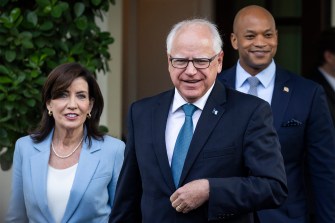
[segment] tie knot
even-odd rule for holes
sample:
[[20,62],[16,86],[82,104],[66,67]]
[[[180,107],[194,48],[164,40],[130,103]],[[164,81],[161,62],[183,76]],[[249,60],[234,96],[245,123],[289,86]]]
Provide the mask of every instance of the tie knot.
[[260,81],[259,80],[257,77],[252,76],[252,77],[247,78],[247,80],[250,86],[253,87],[257,87]]
[[184,104],[182,107],[183,110],[185,114],[185,116],[193,116],[193,114],[197,108],[197,107],[192,104]]

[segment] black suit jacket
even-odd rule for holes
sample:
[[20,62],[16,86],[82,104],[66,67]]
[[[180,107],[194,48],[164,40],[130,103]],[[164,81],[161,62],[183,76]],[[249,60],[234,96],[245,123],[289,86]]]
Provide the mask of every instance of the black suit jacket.
[[174,89],[156,96],[135,102],[131,107],[129,113],[129,135],[127,141],[124,164],[120,174],[111,218],[114,223],[118,222],[169,223],[178,222],[201,223],[209,221],[245,223],[253,222],[252,212],[260,209],[277,207],[286,199],[286,178],[278,138],[273,126],[273,121],[270,106],[265,101],[224,87],[221,83],[217,82],[214,87],[208,99],[197,124],[180,179],[180,186],[194,180],[205,178],[209,180],[210,188],[209,201],[198,208],[186,214],[178,213],[171,205],[169,198],[176,189],[174,185],[166,151],[165,138],[166,123],[170,106],[174,95]]
[[[284,204],[279,208],[274,210],[267,210],[259,212],[260,222],[283,223],[291,223],[302,222],[302,219],[307,218],[308,209],[306,189],[304,185],[304,161],[306,157],[307,175],[309,179],[309,184],[315,197],[313,201],[315,208],[316,222],[325,223],[335,223],[335,135],[327,105],[325,94],[321,86],[311,81],[294,74],[277,66],[275,77],[275,84],[271,104],[274,120],[274,126],[277,131],[281,145],[281,150],[284,158],[287,177],[288,193],[288,197]],[[236,76],[236,66],[222,72],[217,78],[232,88],[235,88]]]
[[314,75],[309,77],[312,80],[320,84],[324,88],[327,98],[328,105],[332,116],[334,127],[335,125],[335,92],[323,75],[317,68]]

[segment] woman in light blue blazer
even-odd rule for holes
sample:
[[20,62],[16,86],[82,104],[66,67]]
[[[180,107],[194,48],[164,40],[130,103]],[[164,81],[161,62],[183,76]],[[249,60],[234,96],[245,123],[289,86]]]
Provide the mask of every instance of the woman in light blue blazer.
[[98,126],[103,107],[103,100],[101,92],[95,78],[87,69],[76,63],[67,63],[56,67],[49,75],[42,90],[43,112],[41,121],[36,129],[28,136],[23,137],[17,140],[14,153],[13,170],[12,193],[8,212],[6,218],[6,222],[46,222],[50,223],[71,222],[108,222],[112,208],[116,184],[123,161],[125,146],[123,142],[110,136],[105,135],[99,131]]

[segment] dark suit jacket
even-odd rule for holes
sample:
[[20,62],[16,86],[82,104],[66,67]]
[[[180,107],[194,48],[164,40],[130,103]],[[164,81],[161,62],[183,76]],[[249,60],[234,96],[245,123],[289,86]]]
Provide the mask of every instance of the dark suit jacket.
[[[260,212],[259,216],[262,222],[281,223],[301,222],[296,219],[306,219],[307,214],[306,199],[306,195],[303,176],[304,156],[306,156],[308,174],[315,198],[314,202],[317,222],[328,223],[335,221],[335,135],[327,105],[325,94],[322,88],[315,83],[292,73],[282,69],[277,66],[274,90],[271,104],[274,120],[274,125],[280,140],[282,153],[284,158],[288,184],[288,198],[284,204],[279,208],[275,210],[268,210]],[[236,66],[222,72],[217,78],[230,87],[235,88],[236,72]]]
[[180,179],[180,186],[194,180],[205,178],[209,180],[210,188],[209,201],[187,214],[178,213],[171,205],[169,198],[176,189],[174,185],[166,151],[165,136],[166,123],[170,106],[174,95],[173,90],[136,102],[131,106],[128,119],[129,123],[129,135],[127,141],[124,164],[121,171],[118,183],[115,201],[111,218],[113,222],[173,223],[178,222],[201,223],[209,221],[245,223],[253,221],[253,211],[265,208],[272,208],[282,204],[286,197],[286,178],[278,138],[272,124],[273,120],[270,106],[263,100],[224,87],[221,83],[217,82],[214,87],[208,99],[197,124]]
[[323,86],[324,89],[327,97],[328,105],[332,116],[334,127],[335,125],[335,92],[328,82],[324,77],[322,73],[317,69],[314,75],[309,78]]

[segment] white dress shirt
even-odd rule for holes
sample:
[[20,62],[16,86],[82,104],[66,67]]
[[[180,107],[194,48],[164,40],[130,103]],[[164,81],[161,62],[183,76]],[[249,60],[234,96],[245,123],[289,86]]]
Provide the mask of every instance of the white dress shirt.
[[[257,91],[258,97],[266,101],[270,104],[271,104],[272,97],[274,88],[276,66],[273,60],[272,60],[271,64],[265,69],[255,76],[259,79],[260,83],[257,88]],[[246,93],[247,93],[250,87],[249,82],[248,84],[247,78],[251,76],[248,72],[243,69],[238,61],[236,69],[236,82],[235,89],[241,92]]]
[[[181,107],[187,103],[180,94],[175,87],[175,92],[173,100],[168,115],[166,128],[165,135],[167,154],[170,166],[171,166],[171,162],[175,144],[180,130],[184,122],[185,118],[185,114]],[[198,100],[192,104],[196,106],[197,108],[192,117],[193,123],[193,132],[195,129],[198,121],[202,111],[211,92],[215,84],[207,91],[205,95]]]
[[47,196],[49,209],[56,223],[60,223],[64,215],[69,198],[76,171],[77,169],[78,163],[66,169],[55,169],[49,165],[48,169],[47,184]]
[[320,67],[319,70],[327,81],[332,88],[334,92],[335,90],[335,77],[334,77],[329,74],[323,69]]

